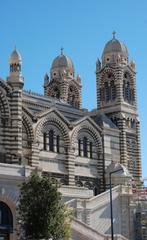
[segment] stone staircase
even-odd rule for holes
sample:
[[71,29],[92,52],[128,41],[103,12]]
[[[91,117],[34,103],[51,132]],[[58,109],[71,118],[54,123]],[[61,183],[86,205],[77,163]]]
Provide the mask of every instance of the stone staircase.
[[[72,226],[71,227],[72,231],[72,235],[71,240],[111,240],[111,236],[109,235],[102,234],[93,229],[84,223],[81,222],[76,219],[75,218],[72,222]],[[128,240],[128,239],[120,235],[115,235],[114,238],[116,240]]]
[[[111,234],[110,207],[110,192],[109,190],[99,195],[95,197],[84,199],[73,199],[68,202],[67,202],[69,206],[75,209],[75,212],[76,224],[81,223],[81,224],[86,224],[91,230],[96,232],[103,236],[107,237],[106,236]],[[121,234],[122,234],[130,239],[134,239],[133,238],[129,238],[128,229],[129,213],[126,211],[130,211],[128,209],[128,202],[127,202],[132,193],[129,189],[129,187],[123,186],[117,186],[112,189],[113,209],[114,231],[114,232],[117,236],[122,237]],[[125,209],[125,213],[126,223],[122,225],[122,214]],[[109,239],[109,238],[98,238],[101,239]],[[122,238],[114,238],[117,239],[124,239]],[[123,209],[122,210],[122,205],[125,208]],[[122,201],[124,201],[123,205],[122,202]],[[86,225],[83,225],[80,227],[84,226]],[[126,206],[124,204],[125,202]]]

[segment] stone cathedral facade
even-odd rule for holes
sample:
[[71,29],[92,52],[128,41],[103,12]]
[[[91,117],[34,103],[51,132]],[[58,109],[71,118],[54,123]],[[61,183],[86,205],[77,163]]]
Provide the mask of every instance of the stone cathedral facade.
[[[77,209],[76,218],[78,222],[74,222],[75,229],[79,225],[81,229],[85,226],[80,224],[88,224],[90,229],[95,229],[102,233],[98,239],[106,239],[102,236],[110,233],[109,227],[100,229],[94,225],[94,207],[90,209],[87,207],[88,201],[94,204],[95,198],[100,199],[105,195],[109,186],[108,175],[109,171],[113,171],[117,166],[121,167],[123,171],[123,175],[119,175],[118,184],[122,183],[126,184],[126,179],[134,178],[135,183],[140,182],[141,174],[140,141],[140,125],[137,110],[135,68],[135,63],[129,60],[128,51],[125,45],[114,37],[107,43],[104,48],[101,61],[97,60],[96,69],[97,109],[90,112],[82,109],[82,104],[81,91],[82,87],[80,74],[76,76],[74,66],[72,61],[69,57],[65,55],[62,48],[60,55],[53,60],[49,73],[44,76],[44,96],[30,91],[25,91],[23,87],[25,80],[22,74],[22,60],[20,55],[16,49],[12,52],[9,63],[10,69],[8,77],[4,80],[0,78],[0,239],[16,239],[17,217],[16,207],[18,202],[19,191],[18,184],[30,175],[31,171],[36,168],[43,174],[56,178],[62,184],[61,191],[66,201],[70,202],[74,199],[74,208]],[[117,233],[123,235],[129,239],[133,239],[128,235],[127,224],[123,219],[124,216],[120,214],[120,225]],[[73,231],[73,239],[81,239],[77,229]],[[108,212],[104,219],[110,218]],[[104,205],[108,207],[108,200]],[[124,208],[128,205],[124,203]],[[81,205],[77,206],[80,201]],[[109,198],[104,197],[105,200]]]

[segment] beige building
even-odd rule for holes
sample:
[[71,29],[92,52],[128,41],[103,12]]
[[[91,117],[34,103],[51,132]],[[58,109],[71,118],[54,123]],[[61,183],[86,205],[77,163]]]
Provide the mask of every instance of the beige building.
[[102,56],[102,60],[97,60],[96,65],[97,109],[90,112],[82,109],[81,88],[81,77],[75,74],[74,66],[71,59],[64,54],[62,48],[60,55],[55,58],[51,66],[50,73],[45,75],[44,80],[44,95],[37,94],[23,89],[24,81],[22,74],[22,60],[20,55],[16,49],[12,52],[10,59],[10,70],[9,75],[6,80],[0,79],[0,240],[11,240],[17,239],[16,233],[17,223],[17,213],[16,208],[18,203],[19,191],[18,185],[28,177],[33,169],[38,168],[42,173],[56,178],[62,185],[60,190],[63,194],[65,200],[71,206],[75,208],[75,219],[72,224],[73,234],[72,238],[75,240],[84,239],[110,239],[111,228],[110,219],[109,186],[109,172],[121,168],[122,172],[111,177],[115,186],[113,189],[114,233],[117,234],[117,239],[134,239],[134,227],[133,223],[134,215],[133,195],[130,185],[130,179],[133,177],[136,183],[140,182],[141,172],[140,145],[140,125],[137,112],[135,69],[135,63],[129,60],[127,47],[113,35],[113,38],[105,45]]

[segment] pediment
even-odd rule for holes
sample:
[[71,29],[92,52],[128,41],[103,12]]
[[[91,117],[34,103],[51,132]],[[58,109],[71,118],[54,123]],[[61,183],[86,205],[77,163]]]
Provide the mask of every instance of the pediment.
[[46,118],[46,119],[50,119],[51,117],[60,118],[66,125],[70,125],[72,124],[68,121],[67,117],[66,119],[63,114],[59,112],[56,108],[50,108],[50,109],[44,112],[38,113],[37,116],[39,119]]
[[101,133],[102,131],[102,129],[88,116],[86,116],[73,123],[74,126],[82,125],[86,125],[84,126],[89,125],[90,125],[96,129],[97,131]]

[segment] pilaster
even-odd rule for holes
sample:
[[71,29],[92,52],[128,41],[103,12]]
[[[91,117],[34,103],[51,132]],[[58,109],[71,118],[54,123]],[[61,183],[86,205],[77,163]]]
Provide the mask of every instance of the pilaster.
[[140,149],[141,151],[140,140],[140,125],[139,120],[136,124],[136,137],[137,145],[136,154],[136,158],[137,162],[136,160],[137,164],[137,177],[138,179],[136,180],[140,181],[141,175],[142,177],[141,162],[141,154]]
[[11,154],[12,160],[11,158],[12,163],[20,163],[22,155],[22,91],[23,90],[14,88],[13,93],[12,91],[11,106]]
[[75,161],[74,150],[69,148],[67,151],[67,155],[66,156],[67,160],[67,164],[68,178],[68,184],[72,186],[76,185],[75,184]]
[[31,166],[34,167],[38,167],[39,165],[39,154],[38,143],[33,142],[32,145],[32,151]]
[[118,126],[120,130],[120,163],[124,165],[126,168],[127,166],[127,142],[126,135],[125,124],[125,120],[123,117],[122,119],[118,119]]

